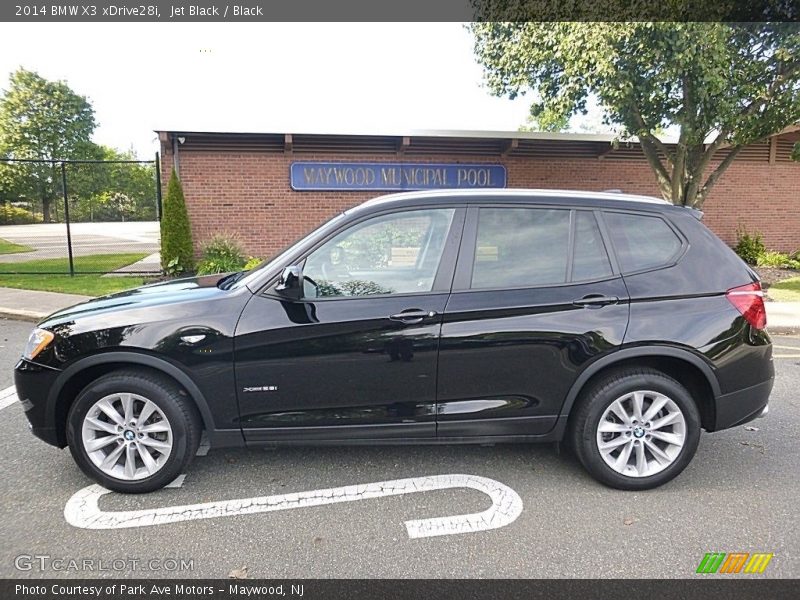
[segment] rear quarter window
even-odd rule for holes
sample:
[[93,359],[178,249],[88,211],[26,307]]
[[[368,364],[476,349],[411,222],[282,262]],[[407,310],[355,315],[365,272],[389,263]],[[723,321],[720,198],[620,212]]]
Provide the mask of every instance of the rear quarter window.
[[605,212],[604,215],[622,272],[633,272],[665,266],[674,261],[682,247],[682,241],[662,218],[655,216],[609,212]]

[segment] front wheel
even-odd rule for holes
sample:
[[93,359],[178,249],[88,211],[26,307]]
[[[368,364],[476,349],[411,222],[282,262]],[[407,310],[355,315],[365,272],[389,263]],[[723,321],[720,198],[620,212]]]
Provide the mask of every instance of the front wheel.
[[67,422],[67,440],[74,459],[83,472],[107,489],[125,493],[143,493],[156,490],[171,482],[187,467],[199,445],[200,421],[185,392],[170,379],[146,371],[126,370],[109,373],[99,378],[84,389],[75,400],[69,412]]
[[572,445],[580,461],[592,476],[606,485],[624,490],[639,490],[657,487],[676,477],[688,464],[694,455],[699,441],[700,429],[700,416],[696,405],[686,388],[672,378],[656,370],[647,368],[628,368],[604,376],[582,395],[572,421],[571,438]]

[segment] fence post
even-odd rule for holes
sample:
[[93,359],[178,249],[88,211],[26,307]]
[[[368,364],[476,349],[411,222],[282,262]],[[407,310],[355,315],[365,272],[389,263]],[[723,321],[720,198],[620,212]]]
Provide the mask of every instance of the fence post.
[[64,203],[64,211],[67,237],[68,255],[70,276],[74,276],[75,274],[73,253],[71,237],[70,220],[66,173],[66,164],[63,160],[61,163],[62,187]]
[[162,214],[162,187],[160,167],[160,156],[158,151],[155,154],[156,188],[157,210],[157,220],[161,222]]

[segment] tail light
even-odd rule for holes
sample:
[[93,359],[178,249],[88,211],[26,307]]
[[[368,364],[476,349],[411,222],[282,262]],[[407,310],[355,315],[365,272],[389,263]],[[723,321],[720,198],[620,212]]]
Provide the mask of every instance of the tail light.
[[726,292],[726,297],[731,303],[742,315],[752,327],[759,330],[765,328],[767,322],[766,311],[763,298],[763,293],[760,282],[756,282],[749,284],[736,287],[731,289]]

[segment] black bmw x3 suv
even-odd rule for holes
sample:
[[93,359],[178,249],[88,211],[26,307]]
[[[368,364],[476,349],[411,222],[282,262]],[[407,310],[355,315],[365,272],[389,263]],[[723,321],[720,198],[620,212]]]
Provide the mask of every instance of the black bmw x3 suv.
[[205,431],[212,447],[299,444],[568,442],[591,476],[621,490],[653,488],[679,475],[695,454],[701,430],[723,430],[766,414],[774,373],[761,286],[755,273],[700,222],[701,213],[652,198],[609,193],[497,190],[409,193],[380,197],[340,214],[274,258],[251,271],[176,280],[103,297],[54,313],[35,328],[14,374],[18,394],[36,437],[61,448],[68,446],[81,470],[105,487],[122,492],[148,492],[166,485],[188,466]]

